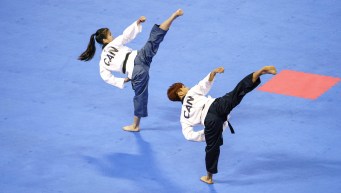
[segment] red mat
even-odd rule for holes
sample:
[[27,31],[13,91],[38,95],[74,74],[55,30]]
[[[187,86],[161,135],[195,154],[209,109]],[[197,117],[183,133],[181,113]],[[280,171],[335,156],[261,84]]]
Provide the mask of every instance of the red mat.
[[259,88],[259,90],[267,92],[292,96],[310,99],[316,99],[341,80],[340,78],[326,76],[301,72],[289,70],[283,70],[269,81],[265,84]]

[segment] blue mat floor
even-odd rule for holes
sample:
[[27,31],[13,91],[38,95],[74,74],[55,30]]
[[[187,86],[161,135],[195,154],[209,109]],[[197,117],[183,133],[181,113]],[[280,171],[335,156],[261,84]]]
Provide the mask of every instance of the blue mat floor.
[[[206,185],[198,179],[205,174],[205,144],[186,141],[182,134],[179,120],[181,104],[168,101],[165,90],[173,83],[181,81],[190,86],[194,85],[216,67],[223,66],[226,73],[217,76],[210,95],[218,97],[233,89],[241,78],[265,65],[275,65],[279,72],[286,69],[340,78],[341,66],[341,2],[332,0],[318,1],[313,0],[245,1],[227,0],[190,2],[178,1],[128,1],[32,0],[28,1],[2,0],[0,4],[0,48],[1,52],[0,79],[0,193],[95,193],[132,192],[137,193],[156,192],[160,193],[191,192],[304,193],[338,193],[341,189],[341,107],[341,83],[337,84],[316,100],[311,100],[269,93],[256,90],[249,94],[231,114],[231,121],[236,131],[235,136],[225,132],[219,163],[219,172],[215,177],[215,185]],[[152,63],[149,90],[149,117],[141,120],[141,133],[130,133],[122,131],[122,127],[132,122],[133,108],[133,92],[130,85],[120,90],[105,83],[99,75],[98,64],[101,48],[97,44],[97,52],[93,60],[87,63],[78,61],[77,57],[85,50],[91,34],[100,27],[109,27],[114,35],[118,35],[130,24],[143,15],[147,17],[142,33],[128,45],[132,48],[141,49],[148,37],[154,23],[160,23],[178,8],[183,8],[185,15],[174,22]],[[262,85],[270,80],[271,76],[263,76]]]

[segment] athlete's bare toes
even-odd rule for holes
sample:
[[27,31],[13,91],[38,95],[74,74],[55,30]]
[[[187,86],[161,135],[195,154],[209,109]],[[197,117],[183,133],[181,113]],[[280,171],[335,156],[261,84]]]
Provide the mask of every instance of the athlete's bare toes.
[[213,180],[208,178],[207,176],[203,176],[199,179],[202,181],[208,184],[213,184]]
[[273,66],[265,66],[265,68],[264,66],[262,70],[264,74],[273,74],[273,75],[277,74],[277,71],[275,67]]
[[176,16],[182,16],[184,13],[182,9],[178,9],[175,13]]
[[124,131],[135,132],[139,132],[140,130],[140,128],[138,127],[134,127],[134,125],[128,125],[130,126],[126,126],[122,128]]

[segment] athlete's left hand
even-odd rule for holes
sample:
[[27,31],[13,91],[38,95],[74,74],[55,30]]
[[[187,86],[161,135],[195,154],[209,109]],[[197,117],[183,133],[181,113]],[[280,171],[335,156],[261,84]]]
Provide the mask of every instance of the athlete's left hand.
[[124,79],[124,83],[126,83],[130,81],[132,79],[129,79],[128,77]]

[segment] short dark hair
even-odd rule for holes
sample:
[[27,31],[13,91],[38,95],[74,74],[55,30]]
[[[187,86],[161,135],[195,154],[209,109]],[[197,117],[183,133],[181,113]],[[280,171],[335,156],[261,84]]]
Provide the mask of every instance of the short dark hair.
[[169,100],[174,101],[181,101],[181,100],[178,95],[177,92],[180,91],[178,90],[184,86],[184,84],[179,82],[177,83],[175,83],[171,85],[167,91],[167,95],[169,99]]

